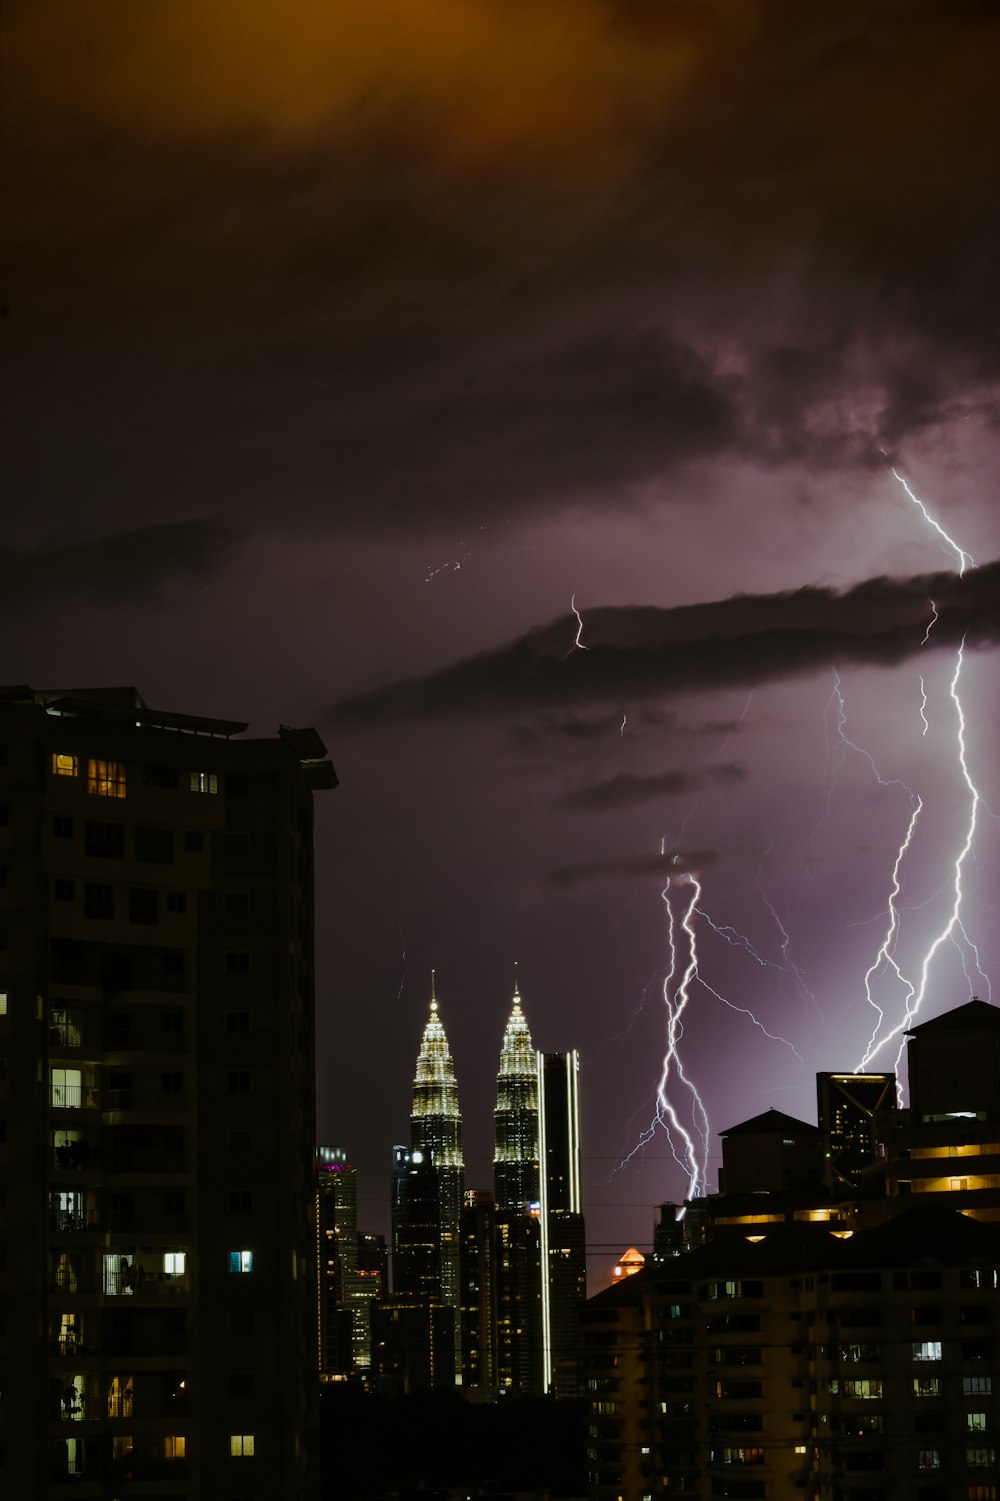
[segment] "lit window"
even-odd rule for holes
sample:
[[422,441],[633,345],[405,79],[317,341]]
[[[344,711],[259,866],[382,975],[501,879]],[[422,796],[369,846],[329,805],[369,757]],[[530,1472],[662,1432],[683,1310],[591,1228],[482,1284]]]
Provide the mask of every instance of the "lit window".
[[51,1105],[55,1108],[80,1108],[82,1091],[82,1072],[77,1069],[52,1068],[50,1072],[51,1090]]
[[916,1397],[936,1397],[941,1395],[941,1383],[938,1377],[914,1377],[913,1382],[913,1392]]
[[8,996],[6,992],[0,992],[0,1016],[6,1015],[8,1007]]
[[802,1455],[807,1453],[807,1445],[795,1445],[794,1450],[795,1454]]
[[863,1400],[878,1399],[882,1397],[882,1380],[865,1378],[857,1380],[847,1380],[843,1382],[843,1394],[850,1398]]
[[985,1431],[987,1427],[987,1415],[985,1411],[971,1411],[966,1413],[966,1428],[970,1431]]
[[127,1459],[132,1455],[134,1448],[134,1440],[132,1435],[113,1435],[112,1440],[112,1459]]
[[230,1454],[234,1457],[252,1457],[254,1453],[254,1434],[230,1434]]
[[994,1468],[996,1460],[996,1452],[994,1448],[987,1448],[967,1448],[966,1453],[966,1463],[969,1468]]
[[918,1455],[918,1467],[920,1470],[939,1469],[941,1464],[940,1451],[936,1450],[921,1450]]
[[992,1395],[992,1380],[990,1376],[963,1377],[962,1385],[963,1395],[967,1396],[974,1395]]
[[912,1357],[914,1361],[936,1361],[942,1359],[942,1345],[940,1341],[925,1341],[912,1344]]
[[184,1459],[186,1450],[186,1437],[182,1435],[166,1435],[164,1439],[164,1456],[165,1460]]
[[133,1376],[114,1376],[111,1379],[108,1390],[107,1413],[109,1418],[126,1418],[132,1416],[133,1410]]
[[75,777],[79,772],[79,759],[76,754],[64,753],[52,753],[51,766],[53,775]]
[[90,758],[88,762],[88,792],[94,795],[117,798],[124,798],[126,794],[126,769],[123,763]]
[[181,1251],[177,1252],[163,1252],[163,1270],[165,1275],[177,1276],[185,1274],[186,1262],[186,1252]]
[[192,792],[215,795],[218,791],[218,778],[216,773],[201,771],[191,771],[190,776],[190,788]]
[[229,1252],[229,1269],[231,1273],[251,1273],[253,1269],[253,1250],[237,1250]]

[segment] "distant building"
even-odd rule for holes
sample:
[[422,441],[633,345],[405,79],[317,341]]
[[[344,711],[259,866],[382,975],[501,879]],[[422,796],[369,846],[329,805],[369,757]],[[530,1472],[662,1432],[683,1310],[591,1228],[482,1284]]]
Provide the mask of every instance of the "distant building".
[[464,1166],[462,1152],[462,1125],[455,1071],[443,1025],[440,1020],[432,975],[432,989],[429,1018],[425,1027],[416,1066],[411,1109],[411,1163],[431,1162],[436,1180],[440,1253],[440,1296],[442,1301],[457,1312],[460,1301],[459,1225],[464,1191]]
[[579,1075],[579,1056],[577,1051],[538,1053],[541,1183],[540,1223],[542,1239],[543,1287],[543,1389],[554,1389],[559,1396],[576,1397],[580,1348],[578,1316],[586,1296],[586,1231],[582,1210]]
[[317,1262],[319,1305],[319,1368],[321,1376],[345,1376],[370,1367],[370,1330],[369,1307],[375,1290],[371,1279],[359,1266],[359,1235],[357,1225],[357,1171],[340,1147],[321,1146],[317,1152]]
[[494,1117],[494,1194],[497,1210],[524,1214],[539,1200],[539,1110],[537,1058],[521,1007],[519,991],[515,988],[511,1013],[505,1030],[501,1051]]
[[394,1297],[438,1303],[443,1301],[441,1211],[440,1182],[431,1154],[397,1145],[393,1147],[393,1159],[391,1203],[393,1246],[392,1284]]
[[337,783],[317,732],[282,728],[274,739],[241,739],[245,723],[149,709],[135,688],[44,693],[18,687],[0,692],[0,902],[4,941],[0,951],[0,1232],[0,1493],[10,1498],[223,1496],[307,1498],[316,1485],[315,1404],[314,1055],[312,795]]

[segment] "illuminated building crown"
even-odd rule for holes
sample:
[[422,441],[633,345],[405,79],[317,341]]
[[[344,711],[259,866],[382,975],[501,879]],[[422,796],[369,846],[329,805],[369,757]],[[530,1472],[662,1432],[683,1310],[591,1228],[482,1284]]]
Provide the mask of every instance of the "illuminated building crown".
[[459,1099],[456,1075],[445,1032],[438,1014],[438,1006],[432,983],[430,1015],[425,1027],[417,1060],[412,1099],[411,1122],[414,1128],[414,1144],[433,1151],[435,1164],[440,1168],[462,1166]]

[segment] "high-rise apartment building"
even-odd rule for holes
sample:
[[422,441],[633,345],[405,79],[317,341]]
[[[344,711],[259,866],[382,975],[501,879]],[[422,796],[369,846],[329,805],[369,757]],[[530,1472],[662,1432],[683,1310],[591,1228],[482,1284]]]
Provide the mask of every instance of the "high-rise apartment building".
[[283,729],[275,739],[241,739],[245,723],[151,710],[134,689],[44,693],[17,687],[0,693],[0,1482],[9,1497],[185,1497],[306,1498],[315,1487],[314,1060],[312,794],[337,782],[316,731]]

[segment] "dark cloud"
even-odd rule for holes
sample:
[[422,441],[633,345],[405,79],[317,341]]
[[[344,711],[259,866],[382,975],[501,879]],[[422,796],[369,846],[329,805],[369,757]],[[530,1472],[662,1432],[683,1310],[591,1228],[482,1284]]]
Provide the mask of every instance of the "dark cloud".
[[208,576],[218,571],[236,553],[238,535],[215,521],[192,519],[124,530],[93,540],[43,546],[31,549],[0,548],[0,609],[21,610],[32,603],[51,604],[54,600],[83,599],[103,607],[147,598],[150,594],[179,579]]
[[[314,0],[298,8],[296,27],[275,28],[265,11],[219,0],[206,21],[193,6],[89,8],[37,0],[12,6],[7,28],[10,164],[5,198],[13,381],[6,425],[18,434],[10,475],[21,503],[75,493],[124,526],[134,505],[225,514],[342,531],[421,531],[489,518],[495,525],[582,503],[638,503],[646,489],[698,461],[732,455],[767,464],[870,465],[946,415],[985,411],[1000,365],[1000,200],[987,189],[1000,173],[999,16],[995,6],[854,0],[823,11],[786,0],[732,7],[547,1],[510,15],[509,4],[378,0],[345,21]],[[120,462],[109,465],[108,410]]]
[[722,763],[700,771],[671,771],[656,775],[640,775],[622,772],[600,783],[575,790],[556,799],[554,806],[565,811],[580,812],[599,812],[637,805],[662,797],[700,790],[712,782],[741,780],[746,774],[745,768],[737,763]]
[[653,876],[663,884],[670,877],[676,878],[717,863],[719,858],[717,852],[705,849],[688,851],[682,854],[661,853],[637,854],[552,869],[544,879],[552,887],[566,889],[598,881],[646,879]]
[[338,703],[331,712],[332,722],[342,725],[446,714],[492,715],[538,705],[605,703],[781,679],[835,663],[891,665],[926,649],[967,639],[971,646],[1000,640],[1000,562],[956,574],[940,573],[902,580],[873,578],[844,593],[813,587],[766,596],[739,595],[716,603],[668,609],[641,607],[591,610],[586,615],[587,650],[573,649],[578,625],[573,615],[537,628],[515,641],[419,679],[396,683]]
[[532,721],[521,722],[508,728],[507,737],[513,749],[523,754],[545,754],[558,757],[561,748],[599,744],[611,736],[621,739],[626,728],[630,738],[651,731],[661,733],[674,728],[677,722],[677,714],[644,707],[634,714],[620,709],[607,714],[587,716],[580,714],[555,715],[542,714]]

